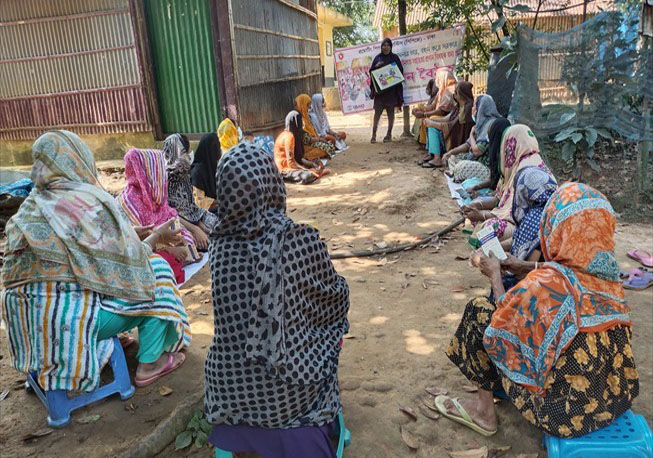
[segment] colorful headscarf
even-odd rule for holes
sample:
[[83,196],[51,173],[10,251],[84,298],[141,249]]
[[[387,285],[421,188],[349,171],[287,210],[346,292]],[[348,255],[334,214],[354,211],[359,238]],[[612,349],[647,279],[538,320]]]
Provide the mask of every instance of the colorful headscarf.
[[163,146],[163,153],[166,164],[166,169],[169,176],[174,175],[185,175],[189,173],[191,165],[193,161],[193,153],[190,149],[190,145],[187,138],[178,133],[168,136],[165,140]]
[[312,103],[310,95],[305,94],[300,94],[295,100],[295,107],[297,111],[301,114],[304,122],[304,131],[309,135],[313,137],[317,137],[319,136],[317,132],[310,119],[308,106]]
[[[44,133],[33,145],[33,163],[31,177],[35,187],[6,227],[7,244],[2,275],[4,285],[37,281],[40,274],[37,264],[50,264],[52,273],[50,281],[72,281],[87,289],[110,296],[134,300],[152,300],[154,293],[155,278],[149,259],[150,252],[142,243],[133,228],[121,213],[113,197],[104,190],[98,180],[95,161],[92,153],[76,134],[62,130]],[[29,259],[19,253],[25,242],[37,260],[26,265],[20,259]]]
[[326,136],[331,129],[328,119],[323,106],[324,102],[324,98],[321,93],[317,93],[312,96],[312,107],[309,113],[311,123],[319,136]]
[[477,142],[489,142],[489,129],[494,120],[503,117],[497,112],[496,105],[493,99],[490,95],[484,94],[476,98],[476,113],[475,138]]
[[494,364],[510,379],[536,393],[543,394],[546,390],[545,380],[563,351],[568,347],[579,332],[599,332],[607,330],[618,324],[631,325],[630,311],[624,301],[624,291],[619,280],[619,268],[614,254],[616,218],[609,202],[602,194],[587,185],[576,183],[567,183],[559,188],[549,200],[542,217],[540,239],[543,254],[547,262],[542,268],[533,271],[499,300],[490,325],[485,332],[484,345]]
[[513,235],[513,240],[510,252],[519,259],[526,260],[534,250],[539,249],[540,245],[539,233],[541,216],[550,197],[556,191],[558,186],[554,177],[538,167],[526,167],[518,172],[515,182],[515,195],[512,210],[513,219],[516,225]]
[[438,95],[436,99],[436,110],[442,110],[448,113],[455,105],[455,101],[453,96],[455,87],[457,81],[454,73],[451,69],[442,67],[436,71],[435,84],[438,89]]
[[539,144],[534,134],[528,126],[522,124],[518,124],[508,128],[504,133],[500,154],[500,169],[504,180],[498,184],[499,205],[493,212],[497,218],[489,219],[487,224],[495,224],[499,238],[503,233],[506,223],[515,224],[512,215],[512,210],[515,191],[514,182],[517,172],[525,167],[536,166],[552,175],[539,153]]
[[[168,204],[168,180],[165,167],[165,160],[161,151],[148,149],[131,149],[124,157],[126,186],[117,198],[129,220],[135,226],[161,225],[172,218],[178,217],[177,211]],[[195,245],[193,237],[187,230],[183,228],[182,235],[189,245]]]
[[223,152],[225,152],[234,146],[238,144],[239,141],[238,130],[234,123],[228,118],[227,118],[222,121],[218,127],[217,133]]

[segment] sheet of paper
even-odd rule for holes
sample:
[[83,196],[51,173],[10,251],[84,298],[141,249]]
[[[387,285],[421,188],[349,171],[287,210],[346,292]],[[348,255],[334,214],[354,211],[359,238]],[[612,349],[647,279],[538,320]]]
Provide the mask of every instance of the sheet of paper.
[[481,248],[486,256],[489,256],[491,252],[500,260],[504,260],[508,258],[496,235],[494,229],[491,225],[485,227],[478,231],[477,235],[479,240],[481,244]]
[[184,267],[183,268],[185,275],[185,282],[177,286],[180,288],[192,278],[196,274],[208,263],[209,259],[208,252],[205,252],[200,260],[197,262]]

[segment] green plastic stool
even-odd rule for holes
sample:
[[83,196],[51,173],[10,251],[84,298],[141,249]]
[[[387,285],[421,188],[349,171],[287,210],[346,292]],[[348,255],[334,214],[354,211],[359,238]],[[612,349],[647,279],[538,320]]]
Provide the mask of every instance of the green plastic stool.
[[[343,452],[345,447],[349,446],[351,439],[351,433],[345,426],[344,417],[341,411],[338,416],[339,432],[338,446],[336,452],[337,458],[343,458]],[[226,451],[216,448],[216,458],[233,458],[232,451]]]

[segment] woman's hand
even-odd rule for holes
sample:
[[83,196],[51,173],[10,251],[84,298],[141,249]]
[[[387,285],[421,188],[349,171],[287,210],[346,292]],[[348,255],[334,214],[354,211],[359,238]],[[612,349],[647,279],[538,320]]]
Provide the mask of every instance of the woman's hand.
[[170,247],[166,248],[166,251],[175,257],[176,260],[182,264],[184,264],[189,254],[188,248],[184,246],[177,246],[175,247]]
[[484,254],[480,255],[478,261],[478,266],[482,274],[488,278],[492,280],[493,279],[501,278],[501,267],[500,260],[493,255],[491,252],[489,256],[485,256]]
[[505,253],[507,254],[507,258],[504,260],[500,260],[501,269],[505,271],[512,271],[517,265],[519,261],[515,256],[509,253]]
[[150,225],[146,226],[138,226],[134,227],[135,230],[137,234],[141,241],[145,240],[152,232],[154,228],[154,225]]
[[194,226],[196,229],[193,230],[192,234],[195,241],[198,249],[203,251],[208,249],[209,240],[207,234],[198,226]]
[[155,228],[151,233],[158,235],[157,243],[159,243],[171,246],[173,245],[177,245],[183,241],[183,237],[181,236],[181,232],[182,228],[181,224],[176,224],[177,227],[172,227],[175,226],[176,219],[173,218]]
[[468,206],[462,206],[461,211],[462,215],[468,219],[473,222],[480,222],[485,220],[484,214],[479,209],[470,205]]
[[452,155],[451,152],[447,152],[442,156],[442,160],[444,164],[445,163],[450,159]]

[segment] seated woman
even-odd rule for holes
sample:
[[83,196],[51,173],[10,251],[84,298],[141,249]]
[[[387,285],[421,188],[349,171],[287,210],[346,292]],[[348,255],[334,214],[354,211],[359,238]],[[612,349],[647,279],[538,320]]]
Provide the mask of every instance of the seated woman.
[[310,119],[309,112],[312,107],[312,102],[310,96],[306,94],[300,94],[295,100],[295,109],[302,115],[302,119],[304,124],[303,128],[304,132],[303,137],[303,142],[305,146],[305,158],[311,161],[323,158],[330,159],[335,151],[335,146],[324,137],[318,134]]
[[512,215],[513,203],[515,195],[515,178],[519,171],[527,167],[536,166],[543,170],[552,177],[553,175],[545,164],[539,153],[539,145],[537,140],[529,127],[522,124],[518,124],[510,127],[504,132],[500,152],[500,171],[503,178],[497,189],[497,197],[493,199],[485,199],[460,208],[462,212],[473,224],[481,223],[481,227],[492,225],[499,240],[510,246],[512,236],[515,225]]
[[341,131],[337,132],[332,130],[325,111],[326,103],[322,94],[321,93],[317,93],[312,96],[311,110],[310,108],[309,114],[310,120],[318,135],[324,138],[334,146],[336,150],[340,150],[346,148],[344,141],[347,137],[345,132]]
[[2,315],[7,324],[8,341],[13,367],[24,373],[37,373],[37,381],[43,390],[74,390],[91,391],[99,386],[102,364],[106,363],[112,349],[110,338],[135,327],[139,330],[138,366],[135,380],[136,386],[145,386],[183,365],[186,356],[178,351],[190,343],[191,335],[187,317],[169,265],[161,258],[152,254],[152,245],[177,241],[179,231],[171,228],[171,221],[155,228],[141,228],[151,234],[142,242],[131,224],[124,218],[113,197],[103,190],[98,178],[93,154],[77,135],[66,131],[51,131],[39,137],[33,146],[32,179],[36,186],[6,227],[7,240],[2,267]]
[[250,144],[241,143],[219,163],[217,175],[217,187],[220,198],[217,211],[219,222],[211,236],[210,259],[215,319],[215,334],[205,364],[205,411],[208,422],[216,425],[209,439],[218,448],[231,451],[254,451],[264,456],[328,458],[335,457],[327,435],[341,409],[337,376],[340,339],[348,329],[349,290],[345,279],[337,274],[317,230],[310,226],[293,222],[286,214],[286,194],[284,184],[270,155]]
[[439,395],[434,403],[443,415],[489,437],[497,431],[497,421],[492,392],[503,390],[527,421],[548,434],[558,437],[579,437],[607,426],[630,408],[639,391],[638,375],[633,357],[631,321],[619,275],[618,264],[614,254],[616,217],[607,199],[588,185],[567,182],[554,193],[544,211],[540,228],[543,256],[547,262],[538,266],[513,288],[505,293],[501,279],[501,269],[498,259],[483,257],[480,264],[481,272],[490,279],[495,297],[499,298],[495,306],[485,298],[474,299],[468,305],[447,352],[448,357],[479,390],[475,399],[457,399]]
[[504,132],[511,126],[510,122],[505,118],[498,118],[493,121],[488,131],[488,145],[487,152],[489,165],[490,175],[488,179],[474,185],[467,189],[467,191],[473,199],[478,196],[478,190],[488,189],[495,193],[500,180],[500,151]]
[[274,147],[274,157],[276,165],[284,181],[289,183],[310,184],[328,172],[319,161],[312,162],[305,159],[304,154],[302,123],[301,115],[295,110],[288,113],[285,123],[285,130],[277,137]]
[[238,129],[233,121],[229,118],[225,118],[218,126],[217,134],[221,144],[222,155],[227,154],[230,149],[239,143],[240,137]]
[[[455,76],[452,70],[448,68],[441,68],[436,71],[435,83],[438,90],[438,94],[435,103],[435,110],[423,113],[425,118],[424,125],[426,129],[426,137],[428,154],[423,158],[422,163],[428,163],[433,162],[433,166],[425,166],[431,168],[441,163],[440,155],[444,154],[445,146],[445,137],[442,130],[445,129],[444,124],[449,127],[448,123],[451,118],[455,119],[456,113],[453,113],[457,107],[456,99],[454,98],[455,88],[457,81]],[[430,121],[438,121],[437,123]]]
[[[157,150],[147,150],[131,149],[125,156],[125,172],[126,186],[117,198],[124,212],[133,226],[144,226],[159,225],[171,219],[178,217],[178,213],[168,203],[167,197],[168,191],[168,182],[164,158],[162,152]],[[186,228],[181,231],[184,240],[174,246],[155,247],[155,251],[171,261],[175,260],[183,265],[194,262],[200,259],[194,237]],[[180,267],[173,265],[178,274]]]
[[429,98],[426,104],[420,104],[412,110],[412,113],[415,118],[415,121],[413,125],[412,132],[420,146],[420,149],[425,150],[426,144],[426,127],[424,124],[425,117],[426,119],[428,114],[436,109],[436,103],[438,92],[439,94],[438,88],[435,83],[435,79],[431,78],[428,82],[426,88],[426,93]]
[[204,209],[209,209],[213,207],[217,198],[215,183],[215,175],[217,168],[217,164],[221,156],[221,146],[217,134],[213,133],[208,133],[201,138],[191,167],[191,179],[193,187],[194,198],[198,206]]
[[442,159],[449,167],[449,173],[456,182],[460,183],[470,178],[475,177],[485,181],[490,178],[490,163],[488,151],[489,139],[489,131],[493,122],[501,117],[497,110],[493,98],[488,95],[480,95],[473,105],[472,114],[476,122],[466,142],[446,153]]
[[212,213],[197,206],[193,196],[193,188],[191,178],[191,164],[193,160],[193,153],[190,149],[190,144],[186,136],[178,134],[172,134],[164,142],[163,151],[168,177],[168,202],[171,207],[176,210],[184,227],[192,234],[198,248],[203,251],[208,250],[208,235],[217,221],[217,217]]

